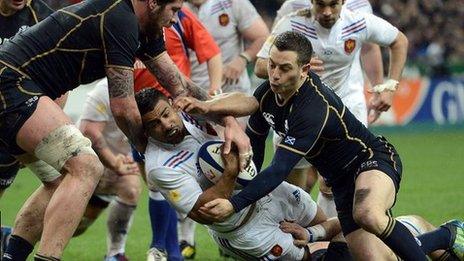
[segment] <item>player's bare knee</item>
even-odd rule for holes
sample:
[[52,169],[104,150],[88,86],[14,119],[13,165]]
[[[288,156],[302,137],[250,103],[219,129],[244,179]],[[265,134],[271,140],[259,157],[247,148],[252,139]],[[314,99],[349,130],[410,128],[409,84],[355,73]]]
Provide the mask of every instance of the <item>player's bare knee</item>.
[[382,218],[381,214],[377,211],[364,207],[358,207],[360,208],[355,208],[353,212],[353,218],[356,223],[362,228],[367,231],[374,234],[380,234],[382,231],[382,221],[381,223]]
[[140,196],[141,192],[141,186],[133,185],[129,186],[127,186],[118,196],[121,200],[123,202],[127,204],[134,205],[136,205]]

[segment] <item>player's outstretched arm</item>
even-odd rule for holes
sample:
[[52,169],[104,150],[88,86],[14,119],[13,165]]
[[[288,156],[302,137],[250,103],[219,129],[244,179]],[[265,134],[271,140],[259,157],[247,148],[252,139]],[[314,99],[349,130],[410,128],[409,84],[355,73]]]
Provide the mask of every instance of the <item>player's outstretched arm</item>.
[[104,138],[103,132],[107,124],[107,121],[95,121],[83,119],[82,118],[79,128],[83,134],[91,140],[92,144],[92,148],[94,149],[103,165],[113,171],[119,175],[139,175],[139,170],[137,164],[129,157],[125,155],[121,154],[117,154],[113,153],[108,144],[105,137]]
[[200,100],[208,100],[208,95],[206,91],[195,84],[181,73],[166,51],[165,51],[152,59],[144,62],[149,71],[154,75],[162,86],[166,88],[173,97],[186,96],[191,96],[196,98]]
[[174,105],[190,114],[203,115],[211,119],[215,119],[219,117],[229,116],[238,117],[248,116],[255,112],[259,106],[258,102],[255,97],[239,92],[233,92],[231,93],[222,94],[206,101],[200,101],[191,97],[180,97],[176,99]]
[[143,130],[141,117],[135,101],[133,88],[134,84],[133,79],[133,71],[129,69],[114,67],[107,67],[106,70],[108,80],[108,84],[111,112],[118,126],[129,139],[132,144],[136,147],[138,151],[145,151],[147,140]]

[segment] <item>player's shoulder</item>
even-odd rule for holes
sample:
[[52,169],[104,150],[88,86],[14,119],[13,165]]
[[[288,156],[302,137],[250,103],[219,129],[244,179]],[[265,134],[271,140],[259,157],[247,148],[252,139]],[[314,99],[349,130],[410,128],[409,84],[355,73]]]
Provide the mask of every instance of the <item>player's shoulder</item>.
[[346,8],[343,8],[341,14],[340,14],[342,19],[341,20],[344,27],[345,28],[348,24],[348,26],[353,23],[359,22],[360,21],[365,20],[366,16],[370,15],[369,14],[361,12],[353,11]]
[[349,9],[347,10],[353,11],[365,13],[372,13],[372,7],[369,1],[367,0],[347,0],[344,6],[344,8]]
[[31,8],[39,15],[41,19],[43,19],[48,16],[54,12],[46,3],[41,0],[31,0],[26,4]]

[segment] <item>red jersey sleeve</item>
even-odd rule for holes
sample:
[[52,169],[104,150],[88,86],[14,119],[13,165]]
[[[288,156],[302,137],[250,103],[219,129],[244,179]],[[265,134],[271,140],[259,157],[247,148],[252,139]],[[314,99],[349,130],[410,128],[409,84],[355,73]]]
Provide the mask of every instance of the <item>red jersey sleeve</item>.
[[200,64],[210,59],[220,53],[220,49],[212,36],[195,15],[187,8],[183,7],[179,12],[178,16],[184,31],[186,43],[190,49],[194,50],[194,51]]

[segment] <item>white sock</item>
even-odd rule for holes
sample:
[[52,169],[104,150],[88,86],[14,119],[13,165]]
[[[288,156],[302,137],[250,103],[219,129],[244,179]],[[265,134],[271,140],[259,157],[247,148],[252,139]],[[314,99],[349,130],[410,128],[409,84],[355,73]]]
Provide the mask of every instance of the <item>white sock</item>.
[[109,206],[109,212],[107,222],[107,256],[113,256],[119,253],[124,253],[128,231],[129,231],[132,223],[134,210],[135,210],[136,206],[123,203],[120,202],[116,199],[111,202]]
[[337,213],[335,203],[333,197],[328,197],[324,194],[320,192],[319,192],[317,200],[317,205],[323,210],[327,217],[327,218],[336,217],[337,217]]
[[196,222],[191,219],[188,217],[184,218],[186,219],[180,220],[179,219],[178,226],[178,232],[179,242],[183,240],[184,240],[189,244],[193,246],[195,241],[194,238],[195,234]]

